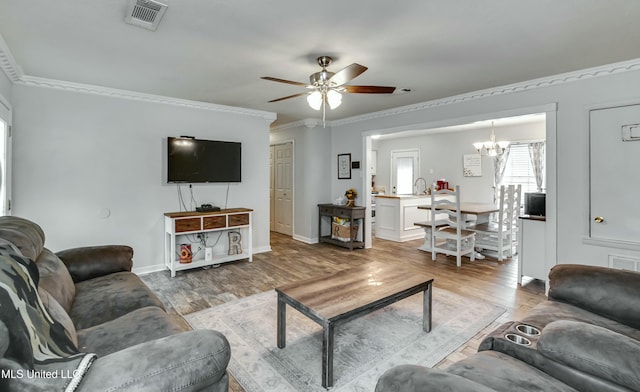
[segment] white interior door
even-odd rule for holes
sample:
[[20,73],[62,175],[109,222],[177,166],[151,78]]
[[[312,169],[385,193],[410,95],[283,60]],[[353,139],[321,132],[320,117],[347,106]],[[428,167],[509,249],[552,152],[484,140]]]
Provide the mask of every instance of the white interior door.
[[293,143],[274,145],[274,194],[275,198],[274,213],[274,231],[288,235],[293,235]]
[[640,192],[640,184],[638,170],[640,166],[640,105],[624,106],[590,111],[590,237],[597,239],[630,242],[640,244],[640,203],[638,199]]
[[272,232],[275,228],[275,221],[274,217],[275,209],[275,191],[274,187],[275,179],[275,173],[274,160],[275,146],[270,146],[269,164],[270,172],[270,183],[269,187],[270,207],[270,229]]
[[411,194],[414,192],[413,187],[415,181],[418,177],[419,157],[419,150],[415,149],[416,150],[400,150],[391,152],[391,184],[392,194],[402,195]]

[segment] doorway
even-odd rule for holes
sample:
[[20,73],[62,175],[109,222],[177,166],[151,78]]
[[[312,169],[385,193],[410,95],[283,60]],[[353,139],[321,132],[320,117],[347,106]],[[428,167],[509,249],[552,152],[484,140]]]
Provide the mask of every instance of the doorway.
[[270,191],[270,227],[272,231],[291,236],[293,235],[293,198],[294,194],[293,185],[293,142],[289,142],[270,146],[270,164],[271,168]]

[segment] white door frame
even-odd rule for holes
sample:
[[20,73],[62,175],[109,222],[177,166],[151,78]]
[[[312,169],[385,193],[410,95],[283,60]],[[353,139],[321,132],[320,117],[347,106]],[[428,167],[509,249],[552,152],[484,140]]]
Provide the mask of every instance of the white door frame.
[[0,168],[0,180],[2,185],[5,186],[5,196],[0,202],[1,203],[0,210],[6,213],[6,215],[11,215],[12,211],[11,193],[12,175],[12,112],[12,107],[7,99],[0,94],[0,119],[5,123],[7,128],[5,134],[5,138],[4,143],[5,147],[4,152],[6,162],[4,166]]

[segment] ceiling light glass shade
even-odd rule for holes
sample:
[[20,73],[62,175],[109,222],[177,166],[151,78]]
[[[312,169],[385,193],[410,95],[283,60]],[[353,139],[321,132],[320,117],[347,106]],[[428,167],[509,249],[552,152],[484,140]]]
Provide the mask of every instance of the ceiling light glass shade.
[[510,143],[507,141],[495,141],[495,135],[492,121],[492,125],[490,139],[489,141],[473,143],[474,148],[482,155],[493,156],[502,155]]
[[323,97],[319,90],[317,90],[307,96],[307,99],[309,106],[315,110],[320,110],[321,107],[323,102]]
[[338,107],[341,103],[342,95],[338,92],[334,90],[329,90],[327,93],[327,100],[329,105],[331,109],[334,109]]

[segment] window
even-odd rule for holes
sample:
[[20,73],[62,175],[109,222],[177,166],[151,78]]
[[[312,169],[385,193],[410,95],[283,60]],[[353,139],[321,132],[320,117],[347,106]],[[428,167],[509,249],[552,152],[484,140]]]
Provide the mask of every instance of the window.
[[[528,144],[522,143],[524,144],[510,144],[510,150],[502,180],[500,185],[522,185],[522,192],[537,192],[538,190],[532,161],[531,161]],[[543,181],[543,189],[547,187]]]

